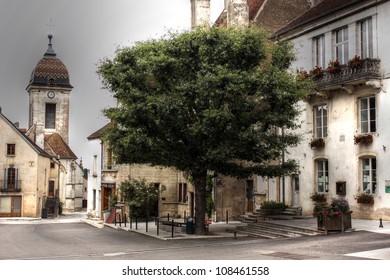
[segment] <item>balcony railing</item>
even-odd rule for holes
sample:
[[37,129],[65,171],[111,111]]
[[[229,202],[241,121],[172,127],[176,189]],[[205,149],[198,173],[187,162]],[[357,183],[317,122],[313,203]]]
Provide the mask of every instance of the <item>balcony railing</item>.
[[20,192],[21,190],[21,180],[15,180],[11,181],[5,180],[0,180],[0,192]]
[[360,65],[356,67],[350,67],[343,64],[337,71],[323,70],[322,75],[312,78],[315,82],[317,90],[329,90],[337,88],[344,85],[352,85],[361,84],[366,82],[370,80],[376,80],[381,79],[380,66],[380,59],[364,59]]

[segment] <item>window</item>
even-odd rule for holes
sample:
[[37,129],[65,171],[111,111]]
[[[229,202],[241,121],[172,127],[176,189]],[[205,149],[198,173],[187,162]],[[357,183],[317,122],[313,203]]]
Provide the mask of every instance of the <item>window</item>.
[[10,191],[18,190],[19,189],[18,182],[18,169],[11,167],[13,168],[10,168],[4,169],[4,175],[5,179],[4,184],[4,189]]
[[55,129],[56,117],[56,104],[48,103],[46,103],[45,120],[45,128],[50,129]]
[[15,144],[7,144],[7,156],[14,156],[15,154]]
[[376,158],[362,158],[361,161],[362,171],[361,169],[363,188],[363,192],[375,194],[376,190],[377,183],[376,180]]
[[376,103],[375,96],[370,96],[372,97],[367,97],[359,99],[360,124],[360,127],[361,133],[369,133],[376,132]]
[[360,54],[362,59],[369,58],[373,58],[374,54],[373,53],[373,27],[372,18],[370,18],[360,22]]
[[316,163],[316,177],[317,183],[316,181],[317,188],[317,192],[322,193],[327,192],[329,191],[329,187],[328,168],[328,161],[326,160],[317,160]]
[[187,202],[187,184],[185,183],[179,183],[179,187],[178,192],[179,190],[178,198],[178,202],[184,203]]
[[327,105],[320,105],[322,106],[318,106],[314,107],[315,129],[315,137],[320,138],[328,137],[327,136]]
[[347,27],[334,31],[335,52],[336,59],[341,63],[339,64],[347,64],[347,63],[349,59],[348,38],[348,29]]
[[325,38],[324,34],[313,39],[313,43],[314,59],[314,66],[319,66],[323,68],[325,68],[326,67],[325,62]]

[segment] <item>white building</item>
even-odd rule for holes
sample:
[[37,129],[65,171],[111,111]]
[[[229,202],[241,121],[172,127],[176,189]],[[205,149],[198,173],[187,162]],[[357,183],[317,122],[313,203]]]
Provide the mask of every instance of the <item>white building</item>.
[[[296,49],[298,59],[293,66],[293,70],[305,70],[309,73],[316,66],[322,67],[322,74],[314,80],[316,90],[310,93],[306,101],[300,104],[303,110],[300,120],[303,139],[300,145],[286,153],[286,159],[296,159],[300,165],[300,173],[285,179],[286,203],[301,206],[304,214],[311,215],[313,207],[310,195],[316,192],[325,193],[329,199],[333,197],[342,197],[348,200],[352,208],[354,217],[369,218],[390,218],[390,174],[387,169],[390,165],[390,130],[387,126],[390,120],[390,97],[388,92],[390,72],[390,54],[387,48],[390,42],[387,28],[390,24],[390,2],[378,0],[324,0],[274,34],[275,40],[292,40]],[[363,192],[373,194],[374,205],[357,203],[356,196]],[[311,140],[319,138],[324,139],[324,147],[310,147]],[[342,66],[337,69],[328,69],[329,62],[337,60]],[[349,65],[350,60],[358,55],[361,60],[359,65]],[[369,140],[365,143],[355,143],[363,136]]]

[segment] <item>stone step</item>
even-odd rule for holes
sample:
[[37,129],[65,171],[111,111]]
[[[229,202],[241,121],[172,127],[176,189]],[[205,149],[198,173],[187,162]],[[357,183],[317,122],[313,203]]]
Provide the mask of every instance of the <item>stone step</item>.
[[273,238],[286,238],[297,237],[297,235],[293,233],[285,231],[276,231],[272,229],[251,227],[249,226],[245,226],[247,227],[241,227],[237,229],[240,231],[244,231],[249,232],[255,235],[261,236],[265,236]]
[[252,228],[272,230],[278,232],[288,233],[307,236],[316,235],[322,233],[322,232],[315,230],[305,228],[297,227],[286,225],[277,224],[269,222],[262,222],[264,221],[254,224],[248,224],[247,226]]
[[245,226],[237,226],[235,230],[238,233],[254,237],[261,238],[273,239],[282,238],[295,238],[305,236],[313,236],[323,234],[323,232],[316,230],[305,228],[288,225],[274,223],[270,222],[263,221],[256,223],[249,223]]

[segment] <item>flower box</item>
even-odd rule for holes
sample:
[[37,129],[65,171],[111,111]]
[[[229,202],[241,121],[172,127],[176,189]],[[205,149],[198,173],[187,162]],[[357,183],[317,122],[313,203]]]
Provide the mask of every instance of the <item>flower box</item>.
[[323,71],[322,67],[316,66],[310,71],[310,76],[314,77],[312,78],[317,78],[317,79],[322,77],[323,75]]
[[373,138],[371,134],[359,134],[354,136],[354,144],[356,145],[360,144],[361,145],[367,145],[372,143],[373,142]]
[[312,149],[320,149],[324,147],[325,147],[325,142],[323,138],[317,138],[313,139],[310,143],[311,150]]
[[357,201],[357,203],[364,204],[370,204],[370,205],[374,204],[374,199],[373,195],[366,193],[359,193],[359,194],[355,196],[355,198]]
[[356,55],[352,58],[352,59],[348,61],[348,67],[352,68],[353,69],[360,68],[362,66],[363,62],[363,61],[360,56]]
[[344,232],[346,229],[350,229],[352,226],[351,212],[346,214],[342,213],[341,214],[332,216],[318,216],[317,218],[317,222],[318,230],[322,230],[326,232],[331,231],[339,231]]

